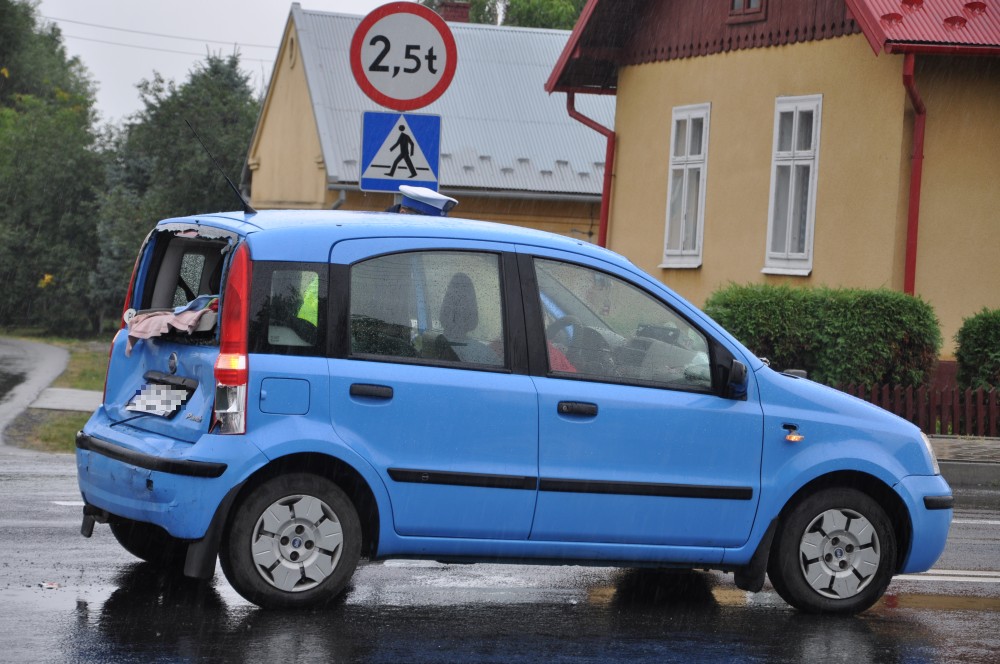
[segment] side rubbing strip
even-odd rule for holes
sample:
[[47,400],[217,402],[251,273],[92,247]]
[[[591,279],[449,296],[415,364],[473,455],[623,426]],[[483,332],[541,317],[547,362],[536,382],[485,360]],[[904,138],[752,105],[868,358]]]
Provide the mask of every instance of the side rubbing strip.
[[926,509],[931,510],[935,510],[952,509],[954,504],[954,499],[952,495],[946,495],[942,496],[925,496],[923,500]]
[[753,489],[749,487],[716,486],[648,483],[617,482],[590,480],[574,480],[542,478],[539,483],[539,491],[578,493],[635,495],[643,496],[743,500],[750,500],[753,496]]
[[533,477],[452,472],[444,471],[432,471],[389,468],[388,473],[393,480],[398,482],[428,484],[448,485],[512,489],[535,490],[537,486],[537,479]]

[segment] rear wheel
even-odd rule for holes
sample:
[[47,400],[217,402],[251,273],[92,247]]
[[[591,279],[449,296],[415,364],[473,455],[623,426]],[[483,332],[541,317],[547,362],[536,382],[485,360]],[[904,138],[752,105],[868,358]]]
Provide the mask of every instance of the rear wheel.
[[329,479],[306,473],[294,473],[276,477],[260,485],[235,507],[220,554],[223,571],[233,587],[247,600],[267,608],[312,607],[328,604],[339,596],[351,578],[359,560],[361,547],[361,528],[357,512],[347,495]]
[[768,563],[768,574],[777,592],[786,602],[805,612],[850,614],[861,612],[873,605],[882,595],[891,580],[896,560],[896,543],[893,528],[883,508],[868,495],[851,488],[829,488],[806,497],[783,519]]
[[160,527],[150,524],[116,517],[109,519],[109,525],[114,536],[124,549],[133,555],[162,569],[180,572],[184,565],[188,543],[173,537]]

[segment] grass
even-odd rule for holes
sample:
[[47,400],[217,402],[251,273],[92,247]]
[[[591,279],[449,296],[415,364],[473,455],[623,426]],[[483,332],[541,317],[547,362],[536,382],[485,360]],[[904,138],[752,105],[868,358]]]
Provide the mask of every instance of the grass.
[[48,452],[60,452],[69,453],[75,451],[75,436],[90,417],[90,413],[67,411],[48,410],[29,408],[10,423],[4,432],[4,438],[7,443],[18,447]]
[[[75,448],[75,435],[90,417],[90,413],[70,411],[46,410],[29,408],[16,418],[3,433],[6,443],[20,447],[50,452],[73,452]],[[57,387],[99,391],[103,390],[108,361],[110,338],[102,340],[80,340],[64,338],[18,335],[25,339],[64,348],[69,352],[69,361],[66,369],[51,385]]]
[[103,389],[108,363],[111,338],[96,340],[82,340],[54,337],[26,337],[21,338],[66,349],[70,354],[67,369],[52,383],[52,387],[59,387],[99,391]]

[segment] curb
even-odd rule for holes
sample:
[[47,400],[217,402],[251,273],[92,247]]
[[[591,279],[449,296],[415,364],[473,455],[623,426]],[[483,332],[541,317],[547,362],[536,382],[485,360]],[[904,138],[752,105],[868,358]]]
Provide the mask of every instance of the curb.
[[103,393],[95,391],[66,388],[56,388],[50,387],[43,390],[36,399],[29,407],[39,409],[87,412],[95,411],[101,404]]
[[952,488],[975,489],[1000,489],[1000,463],[940,460],[939,463],[942,474]]

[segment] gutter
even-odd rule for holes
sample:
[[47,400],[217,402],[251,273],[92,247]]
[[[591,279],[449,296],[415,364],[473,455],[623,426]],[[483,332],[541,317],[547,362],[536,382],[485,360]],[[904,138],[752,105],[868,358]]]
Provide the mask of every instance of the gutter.
[[919,223],[919,210],[922,179],[923,151],[925,135],[926,107],[916,87],[914,73],[915,57],[914,53],[906,53],[904,57],[903,76],[903,84],[914,110],[914,117],[908,211],[904,279],[904,292],[909,295],[915,295],[915,280],[917,256],[917,243]]
[[567,92],[567,111],[569,116],[606,137],[607,141],[605,164],[604,179],[601,200],[600,219],[597,244],[601,247],[607,247],[607,240],[611,186],[616,143],[615,132],[578,112],[575,108],[575,92]]
[[951,44],[898,43],[886,42],[883,48],[886,54],[918,54],[941,55],[984,56],[1000,56],[1000,46],[975,46]]

